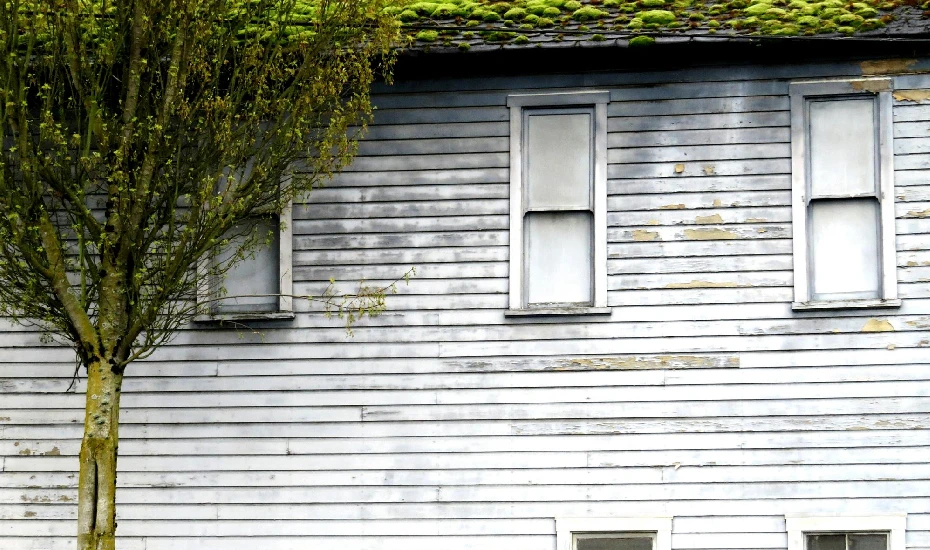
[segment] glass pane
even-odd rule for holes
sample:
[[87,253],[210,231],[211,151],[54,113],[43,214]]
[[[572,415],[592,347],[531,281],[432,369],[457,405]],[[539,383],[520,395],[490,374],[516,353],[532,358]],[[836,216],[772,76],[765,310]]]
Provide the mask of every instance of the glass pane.
[[653,541],[652,537],[612,537],[608,536],[604,537],[592,538],[586,537],[582,535],[576,538],[576,543],[575,550],[652,550],[653,546]]
[[817,200],[810,204],[811,226],[811,261],[812,289],[815,299],[845,299],[878,298],[880,289],[879,280],[880,261],[879,236],[879,205],[876,199]]
[[[213,309],[218,313],[275,312],[278,308],[278,295],[280,286],[279,275],[279,246],[277,221],[261,220],[256,223],[252,222],[254,232],[258,234],[263,243],[267,240],[267,236],[271,235],[272,240],[254,251],[254,257],[247,257],[227,272],[224,284],[227,298],[217,301]],[[245,237],[230,238],[230,245],[216,256],[217,262],[221,264],[229,259],[237,247],[244,243]]]
[[837,535],[807,535],[807,550],[846,550],[846,536],[841,534]]
[[526,214],[526,272],[528,304],[559,303],[592,303],[592,241],[593,217],[590,212],[535,212]]
[[849,550],[887,550],[887,535],[883,534],[851,534],[848,536],[849,540]]
[[591,115],[586,113],[550,115],[531,115],[527,117],[528,135],[527,166],[528,208],[574,207],[590,208],[590,183],[592,179],[592,138]]
[[875,191],[875,130],[873,108],[875,102],[871,99],[858,100],[845,99],[833,101],[811,101],[810,106],[810,153],[812,197],[871,193]]

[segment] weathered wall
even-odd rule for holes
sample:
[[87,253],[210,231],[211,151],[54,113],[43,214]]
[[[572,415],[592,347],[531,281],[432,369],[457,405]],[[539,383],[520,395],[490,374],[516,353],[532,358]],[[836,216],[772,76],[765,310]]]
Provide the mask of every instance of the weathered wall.
[[[184,333],[152,359],[131,368],[125,386],[119,484],[119,529],[122,550],[324,548],[405,550],[493,548],[553,550],[555,516],[673,515],[675,549],[785,548],[784,513],[908,513],[908,547],[930,548],[930,265],[930,106],[924,93],[899,93],[894,109],[898,277],[903,306],[897,311],[792,312],[788,80],[862,74],[860,64],[844,65],[698,69],[656,74],[604,74],[402,83],[380,96],[377,122],[352,169],[295,210],[295,287],[297,293],[317,293],[329,280],[390,279],[416,265],[418,276],[388,299],[389,314],[358,325],[350,338],[338,322],[313,313],[256,333],[200,327]],[[609,89],[609,302],[614,314],[609,318],[505,319],[508,266],[508,94],[515,90]],[[43,344],[35,332],[12,328],[0,337],[0,549],[73,548],[75,482],[83,396],[65,393],[74,364],[69,350]],[[898,89],[930,89],[930,76],[896,76]]]

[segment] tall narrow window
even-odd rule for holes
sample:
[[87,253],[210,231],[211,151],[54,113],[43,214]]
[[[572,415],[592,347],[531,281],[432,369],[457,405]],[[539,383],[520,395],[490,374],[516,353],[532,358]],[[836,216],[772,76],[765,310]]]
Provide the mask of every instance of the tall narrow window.
[[510,309],[523,312],[566,313],[591,313],[606,308],[606,106],[610,95],[605,92],[516,95],[507,99],[511,110],[511,238]]
[[897,305],[894,241],[893,182],[890,79],[796,83],[791,85],[795,308],[867,307]]

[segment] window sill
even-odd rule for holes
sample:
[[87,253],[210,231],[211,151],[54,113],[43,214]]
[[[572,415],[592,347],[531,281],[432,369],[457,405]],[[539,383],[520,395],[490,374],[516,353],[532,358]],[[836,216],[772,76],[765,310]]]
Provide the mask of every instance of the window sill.
[[211,324],[221,324],[227,322],[273,321],[286,321],[293,320],[295,316],[294,312],[256,312],[252,313],[237,313],[206,315],[199,315],[193,320],[198,323]]
[[807,302],[792,302],[792,309],[796,311],[818,310],[857,309],[878,308],[896,308],[902,306],[902,301],[899,299],[888,300],[876,299],[864,299],[862,300],[813,301]]
[[576,306],[576,307],[525,308],[515,309],[508,309],[504,311],[504,317],[524,317],[547,316],[583,316],[606,315],[611,315],[612,308],[604,307]]

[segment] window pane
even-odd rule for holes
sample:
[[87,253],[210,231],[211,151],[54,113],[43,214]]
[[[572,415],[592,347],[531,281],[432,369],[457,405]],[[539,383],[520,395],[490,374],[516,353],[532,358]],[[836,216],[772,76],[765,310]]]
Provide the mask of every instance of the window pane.
[[652,537],[634,537],[630,538],[612,537],[608,536],[606,537],[590,538],[581,536],[576,539],[576,545],[575,550],[652,550],[653,546]]
[[533,212],[526,215],[526,228],[527,256],[526,260],[527,298],[529,304],[556,303],[592,303],[592,241],[593,217],[590,212]]
[[[258,232],[263,243],[267,240],[267,236],[271,235],[272,239],[269,244],[264,244],[254,251],[254,258],[249,256],[227,272],[224,284],[227,298],[217,301],[213,307],[217,313],[275,312],[278,308],[278,295],[280,286],[279,275],[279,246],[277,221],[261,220],[256,223],[252,222],[254,232]],[[244,242],[245,237],[237,237],[229,240],[231,245],[217,254],[217,262],[221,264],[229,259],[237,247]],[[242,230],[233,232],[240,233]]]
[[846,550],[846,536],[841,534],[839,535],[807,535],[807,550]]
[[879,297],[879,242],[878,238],[879,206],[876,199],[817,200],[810,204],[812,290],[815,299],[855,299]]
[[849,550],[887,550],[887,535],[881,534],[849,534]]
[[810,152],[812,197],[871,193],[875,191],[875,146],[874,103],[873,99],[857,100],[845,99],[832,101],[811,101],[810,106]]
[[589,208],[592,173],[591,160],[592,156],[591,115],[587,113],[558,115],[531,115],[527,117],[528,148],[527,161],[528,207],[535,208],[568,207]]

